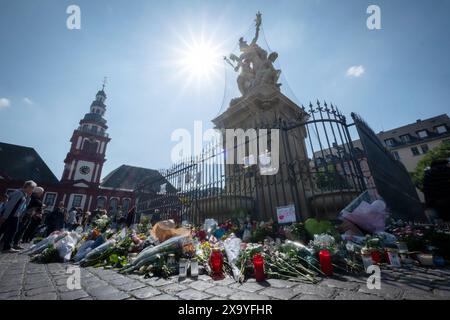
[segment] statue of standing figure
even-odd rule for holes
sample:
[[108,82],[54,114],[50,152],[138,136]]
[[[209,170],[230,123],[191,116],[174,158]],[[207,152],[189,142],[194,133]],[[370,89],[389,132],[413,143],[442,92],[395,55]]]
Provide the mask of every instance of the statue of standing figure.
[[281,73],[281,70],[276,70],[273,65],[278,56],[276,52],[269,54],[257,44],[259,36],[262,19],[262,14],[258,12],[255,19],[256,31],[255,36],[249,45],[242,37],[239,40],[239,46],[241,53],[239,57],[234,54],[230,54],[229,58],[225,57],[224,58],[234,69],[235,71],[240,73],[237,79],[238,86],[241,93],[244,96],[248,94],[252,88],[262,85],[270,85],[278,88],[281,86],[277,82]]

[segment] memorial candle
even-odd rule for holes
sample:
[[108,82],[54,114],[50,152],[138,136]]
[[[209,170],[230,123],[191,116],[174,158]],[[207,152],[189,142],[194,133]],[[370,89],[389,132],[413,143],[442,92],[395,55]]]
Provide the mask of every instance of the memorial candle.
[[261,254],[260,255],[259,253],[254,255],[253,260],[254,269],[255,273],[255,277],[257,282],[260,282],[265,280],[264,267],[264,260]]
[[381,260],[380,252],[377,250],[372,250],[371,253],[371,257],[373,261],[375,264],[379,264]]
[[215,275],[222,275],[223,259],[222,253],[218,249],[214,249],[211,253],[210,259],[210,263],[212,271]]
[[331,261],[331,255],[329,251],[327,250],[321,250],[319,253],[319,260],[320,262],[321,270],[325,275],[329,276],[333,275],[333,267]]

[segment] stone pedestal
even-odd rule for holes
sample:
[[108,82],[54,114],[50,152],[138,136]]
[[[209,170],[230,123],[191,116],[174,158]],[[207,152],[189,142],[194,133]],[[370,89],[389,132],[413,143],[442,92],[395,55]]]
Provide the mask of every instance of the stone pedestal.
[[[255,213],[257,219],[264,220],[272,218],[276,219],[276,208],[292,204],[296,207],[297,220],[308,218],[310,214],[307,203],[307,198],[310,193],[311,185],[307,168],[309,164],[305,143],[306,133],[304,127],[300,127],[286,131],[279,129],[279,172],[274,175],[261,175],[257,165],[252,168],[237,164],[231,165],[226,165],[225,171],[226,181],[226,193],[230,194],[250,196],[254,198],[256,206]],[[287,97],[275,86],[259,86],[243,97],[232,100],[228,109],[212,121],[218,129],[270,129],[279,121],[302,121],[308,114]],[[295,160],[297,166],[296,173],[292,174],[287,166]],[[258,150],[258,155],[264,152],[266,150]],[[303,165],[304,170],[300,169]]]

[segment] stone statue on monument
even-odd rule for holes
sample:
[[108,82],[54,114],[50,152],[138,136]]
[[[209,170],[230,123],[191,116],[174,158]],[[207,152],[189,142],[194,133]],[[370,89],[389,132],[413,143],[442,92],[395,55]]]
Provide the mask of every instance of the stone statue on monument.
[[239,40],[240,56],[231,53],[229,57],[224,57],[225,60],[233,67],[236,72],[240,72],[236,82],[243,97],[247,95],[256,87],[264,85],[272,86],[278,89],[281,85],[277,83],[282,70],[276,70],[273,65],[278,56],[276,52],[269,54],[257,44],[259,36],[262,19],[262,14],[258,11],[255,22],[256,30],[255,36],[249,45],[242,37]]

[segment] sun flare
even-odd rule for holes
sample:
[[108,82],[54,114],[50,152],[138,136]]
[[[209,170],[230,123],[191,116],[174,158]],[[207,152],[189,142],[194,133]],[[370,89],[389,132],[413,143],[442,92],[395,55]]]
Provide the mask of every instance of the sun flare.
[[221,57],[218,48],[211,43],[206,42],[202,40],[198,42],[193,40],[191,44],[186,44],[186,48],[182,49],[180,60],[179,62],[182,69],[182,73],[190,79],[199,81],[210,80],[211,77],[217,74],[218,69],[220,65]]

